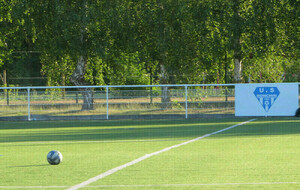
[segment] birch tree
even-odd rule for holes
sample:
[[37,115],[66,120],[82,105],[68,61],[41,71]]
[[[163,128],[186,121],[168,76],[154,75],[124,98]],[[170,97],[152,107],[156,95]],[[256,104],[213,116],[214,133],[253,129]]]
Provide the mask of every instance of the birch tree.
[[[107,15],[108,10],[105,8],[110,7],[110,1],[69,0],[69,1],[32,2],[35,11],[31,14],[39,30],[39,38],[37,42],[38,45],[42,51],[42,57],[46,58],[44,63],[45,65],[57,62],[61,62],[64,57],[70,63],[59,65],[62,67],[67,67],[62,71],[72,70],[69,80],[74,86],[83,86],[90,85],[89,80],[86,79],[87,68],[98,57],[105,54],[105,48],[109,42],[108,43],[107,36],[108,32],[107,27],[108,20]],[[94,108],[93,91],[89,88],[82,88],[81,91],[84,102],[82,106],[82,110],[89,110]],[[51,62],[48,58],[54,59]]]

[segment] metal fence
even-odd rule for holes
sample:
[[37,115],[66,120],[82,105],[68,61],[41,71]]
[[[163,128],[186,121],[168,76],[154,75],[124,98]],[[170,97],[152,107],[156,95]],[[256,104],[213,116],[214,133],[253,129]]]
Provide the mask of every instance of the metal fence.
[[71,86],[41,87],[10,87],[0,88],[0,120],[75,120],[98,119],[146,119],[155,118],[159,119],[170,118],[188,118],[211,117],[234,117],[235,106],[234,90],[235,84],[201,84],[197,85],[160,85],[104,86],[81,86],[77,87]]

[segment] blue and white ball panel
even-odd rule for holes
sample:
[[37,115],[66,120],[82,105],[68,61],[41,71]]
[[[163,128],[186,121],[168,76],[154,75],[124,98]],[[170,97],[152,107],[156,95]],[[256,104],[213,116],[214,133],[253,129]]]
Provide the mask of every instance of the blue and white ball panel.
[[47,161],[48,159],[49,164],[56,165],[60,163],[61,162],[62,162],[63,157],[61,153],[59,151],[53,150],[54,151],[50,151],[47,156]]

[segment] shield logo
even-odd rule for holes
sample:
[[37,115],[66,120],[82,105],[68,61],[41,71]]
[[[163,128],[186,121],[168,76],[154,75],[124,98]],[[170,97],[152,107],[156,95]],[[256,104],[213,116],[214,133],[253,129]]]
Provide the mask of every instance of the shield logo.
[[254,92],[254,94],[260,103],[262,105],[266,112],[268,112],[280,94],[280,93],[277,87],[257,87]]

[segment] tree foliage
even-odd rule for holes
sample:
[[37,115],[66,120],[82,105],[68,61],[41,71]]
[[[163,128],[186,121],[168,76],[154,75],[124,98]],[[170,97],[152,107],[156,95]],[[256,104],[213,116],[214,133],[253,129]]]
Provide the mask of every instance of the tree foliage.
[[[214,83],[235,82],[249,82],[249,77],[252,82],[279,82],[284,80],[297,81],[300,70],[299,66],[300,44],[299,39],[300,13],[298,0],[271,0],[257,1],[235,0],[141,0],[63,0],[42,1],[26,0],[0,0],[1,13],[0,18],[0,65],[9,64],[11,59],[11,53],[15,51],[40,51],[40,61],[42,65],[42,74],[48,77],[48,85],[66,85],[77,84],[142,84],[165,83],[194,83],[209,82]],[[230,75],[231,81],[225,81],[225,75]]]
[[14,37],[13,36],[14,33],[17,29],[12,21],[12,9],[14,2],[12,1],[0,0],[0,68],[4,63],[4,62],[9,60],[9,56],[10,56],[13,49],[9,46],[10,39]]

